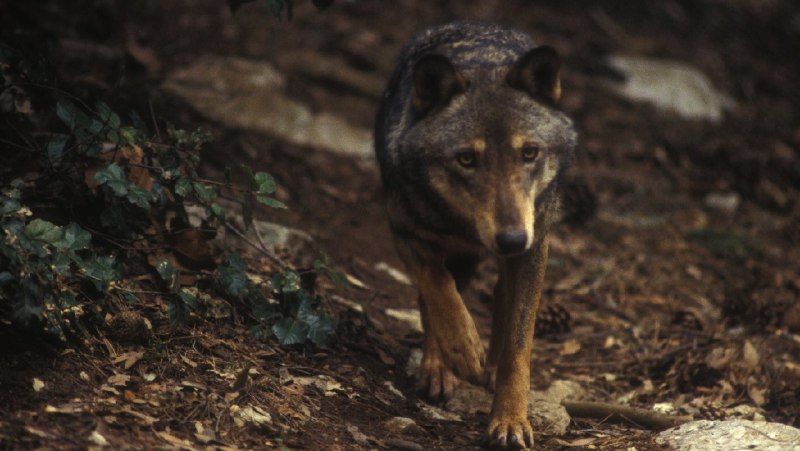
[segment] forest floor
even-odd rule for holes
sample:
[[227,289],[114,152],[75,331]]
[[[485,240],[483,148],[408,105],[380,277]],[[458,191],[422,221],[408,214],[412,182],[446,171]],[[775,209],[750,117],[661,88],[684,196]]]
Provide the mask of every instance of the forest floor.
[[[387,314],[387,309],[415,309],[416,290],[375,266],[401,268],[385,218],[379,177],[375,165],[265,134],[212,121],[160,88],[167,74],[209,53],[269,62],[287,77],[286,93],[318,112],[331,113],[358,127],[371,128],[380,93],[369,84],[345,87],[296,63],[299,53],[333,58],[380,86],[388,77],[402,43],[423,26],[459,18],[484,18],[525,30],[565,55],[562,108],[574,118],[580,134],[580,157],[568,175],[570,219],[554,228],[539,334],[532,359],[532,387],[540,391],[559,379],[579,383],[586,399],[650,408],[657,404],[697,418],[761,418],[800,427],[800,117],[799,8],[790,1],[704,1],[586,2],[371,1],[337,2],[324,12],[298,0],[292,21],[274,19],[260,1],[231,14],[224,0],[118,3],[64,18],[64,39],[118,52],[121,64],[72,64],[64,67],[66,81],[115,105],[125,105],[188,129],[204,126],[216,137],[204,154],[206,174],[220,177],[223,165],[243,163],[275,175],[288,210],[262,210],[256,216],[309,233],[337,270],[363,283],[342,287],[321,280],[317,289],[339,322],[337,343],[329,349],[288,349],[249,337],[246,325],[228,319],[199,322],[179,332],[157,326],[151,345],[127,345],[99,336],[67,349],[37,344],[3,329],[4,352],[0,357],[0,448],[77,449],[107,443],[121,448],[479,449],[490,406],[446,420],[437,419],[420,399],[405,364],[423,336],[412,325]],[[701,69],[737,103],[720,122],[690,121],[620,97],[597,80],[608,54],[636,54],[680,59]],[[565,435],[537,431],[537,448],[658,449],[653,432],[632,424],[573,417]],[[488,332],[493,265],[487,262],[464,296],[484,337]],[[397,433],[384,423],[394,417],[409,417],[417,424]],[[295,263],[306,257],[290,253],[286,257]]]

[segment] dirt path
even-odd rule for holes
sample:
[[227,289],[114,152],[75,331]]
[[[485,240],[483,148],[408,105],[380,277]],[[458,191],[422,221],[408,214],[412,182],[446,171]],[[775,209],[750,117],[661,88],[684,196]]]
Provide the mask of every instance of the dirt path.
[[[357,127],[370,128],[379,93],[403,41],[421,26],[455,18],[487,18],[528,30],[566,55],[563,106],[576,120],[581,134],[581,157],[569,175],[571,221],[556,227],[545,298],[550,316],[542,321],[534,355],[533,386],[541,391],[560,379],[579,383],[588,399],[648,407],[660,404],[696,418],[757,417],[800,427],[800,230],[800,150],[797,21],[800,11],[789,2],[691,2],[598,2],[588,11],[580,1],[559,2],[559,6],[532,6],[527,2],[339,2],[324,14],[299,1],[293,22],[276,22],[259,1],[231,16],[224,1],[206,0],[198,2],[138,2],[136,6],[118,6],[107,25],[108,47],[127,44],[126,77],[109,82],[98,67],[75,67],[118,101],[175,121],[185,127],[208,126],[217,138],[206,156],[210,176],[225,164],[246,163],[274,174],[280,185],[279,198],[291,207],[287,212],[262,211],[263,218],[309,232],[338,269],[367,285],[339,288],[321,279],[319,289],[339,320],[339,343],[331,350],[288,350],[250,338],[244,326],[210,322],[181,333],[160,330],[154,347],[125,346],[100,338],[86,341],[84,349],[31,348],[23,336],[3,331],[9,349],[0,362],[0,445],[9,448],[80,448],[105,442],[121,447],[367,449],[478,449],[489,407],[451,420],[436,419],[419,399],[404,367],[412,349],[420,345],[422,334],[386,313],[387,308],[414,308],[415,290],[375,267],[381,262],[400,269],[385,220],[376,168],[313,146],[300,146],[274,136],[213,122],[159,87],[168,74],[208,53],[269,62],[287,77],[285,92],[314,112],[329,112]],[[692,63],[738,103],[719,124],[685,120],[645,104],[622,99],[599,81],[606,75],[602,57],[612,53],[669,57]],[[568,444],[606,449],[657,449],[651,432],[629,425],[574,418],[565,434],[537,433],[539,449],[560,449]],[[488,333],[488,300],[494,268],[486,263],[467,297],[485,337]],[[317,72],[300,57],[311,54],[311,61],[336,61],[350,71],[342,77]],[[384,423],[395,416],[413,419],[414,425],[398,432]],[[31,389],[34,377],[46,384],[39,392]]]

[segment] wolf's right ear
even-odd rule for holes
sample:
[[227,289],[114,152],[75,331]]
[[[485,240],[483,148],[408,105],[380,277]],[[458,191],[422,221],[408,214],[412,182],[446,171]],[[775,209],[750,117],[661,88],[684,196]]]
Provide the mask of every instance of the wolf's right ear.
[[553,105],[558,103],[561,93],[559,74],[561,62],[557,52],[551,46],[539,46],[529,51],[516,62],[507,75],[507,81],[510,86],[525,91],[532,96]]
[[444,107],[457,95],[466,91],[469,84],[446,57],[436,54],[429,54],[424,56],[415,64],[413,72],[412,106],[415,117],[419,120],[434,111]]

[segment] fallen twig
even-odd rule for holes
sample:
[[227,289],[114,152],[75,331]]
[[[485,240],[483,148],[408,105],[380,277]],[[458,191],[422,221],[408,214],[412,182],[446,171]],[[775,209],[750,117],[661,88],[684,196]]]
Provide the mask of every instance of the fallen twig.
[[651,430],[664,430],[693,420],[692,416],[673,416],[646,409],[617,404],[599,402],[577,401],[564,401],[560,402],[566,409],[570,416],[576,417],[593,418],[603,419],[608,421],[625,422],[629,422]]

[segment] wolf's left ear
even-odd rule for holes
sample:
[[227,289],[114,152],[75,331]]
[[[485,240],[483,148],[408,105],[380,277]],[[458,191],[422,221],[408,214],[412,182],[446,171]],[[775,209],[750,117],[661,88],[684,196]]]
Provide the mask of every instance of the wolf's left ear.
[[414,66],[413,73],[412,107],[417,120],[421,119],[429,114],[447,106],[453,97],[466,91],[469,85],[467,81],[458,71],[449,59],[441,55],[435,54],[429,54],[422,57]]
[[529,51],[516,62],[507,75],[507,81],[510,86],[525,91],[535,98],[543,100],[553,106],[559,101],[561,93],[559,74],[561,62],[558,54],[551,46],[539,46]]

